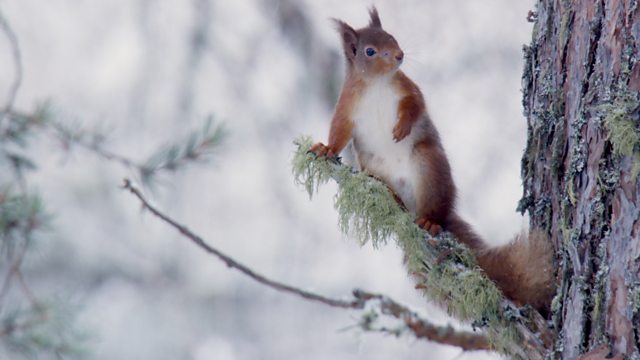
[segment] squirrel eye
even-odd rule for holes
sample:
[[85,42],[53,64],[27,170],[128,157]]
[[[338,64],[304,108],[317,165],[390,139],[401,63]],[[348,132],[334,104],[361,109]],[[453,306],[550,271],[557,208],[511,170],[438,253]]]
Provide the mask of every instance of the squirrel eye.
[[368,48],[366,48],[365,52],[367,56],[371,57],[372,56],[376,54],[376,50],[370,47]]

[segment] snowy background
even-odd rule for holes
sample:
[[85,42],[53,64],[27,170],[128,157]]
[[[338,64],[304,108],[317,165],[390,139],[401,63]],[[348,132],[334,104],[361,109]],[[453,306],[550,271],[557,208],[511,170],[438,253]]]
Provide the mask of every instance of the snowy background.
[[[357,28],[366,25],[369,1],[179,0],[0,0],[0,9],[19,37],[25,75],[15,107],[28,112],[38,103],[49,98],[60,115],[85,127],[109,130],[108,148],[136,159],[145,159],[155,148],[199,126],[208,113],[226,125],[229,135],[209,165],[191,167],[175,175],[164,176],[158,190],[149,194],[157,205],[220,249],[269,277],[331,296],[345,296],[355,287],[385,293],[443,324],[449,321],[438,309],[425,303],[405,274],[400,253],[393,245],[377,250],[362,246],[340,233],[332,203],[334,184],[324,186],[313,200],[293,183],[289,163],[295,138],[304,133],[325,142],[333,107],[344,73],[339,39],[328,18],[340,18]],[[137,200],[117,187],[131,172],[81,149],[62,151],[54,139],[43,136],[33,150],[39,166],[29,185],[40,192],[53,218],[54,229],[31,250],[25,264],[26,278],[40,297],[59,297],[78,305],[80,326],[90,334],[91,359],[474,359],[494,357],[411,339],[361,333],[349,328],[359,320],[356,313],[312,303],[261,286],[204,254],[152,216],[141,212]],[[495,243],[505,241],[525,224],[514,208],[521,194],[519,164],[526,137],[521,108],[522,45],[530,41],[531,25],[525,19],[534,1],[490,0],[377,1],[384,29],[393,34],[407,53],[403,70],[420,85],[449,156],[459,190],[459,210],[484,237]],[[0,37],[0,99],[3,104],[15,72],[5,36]]]

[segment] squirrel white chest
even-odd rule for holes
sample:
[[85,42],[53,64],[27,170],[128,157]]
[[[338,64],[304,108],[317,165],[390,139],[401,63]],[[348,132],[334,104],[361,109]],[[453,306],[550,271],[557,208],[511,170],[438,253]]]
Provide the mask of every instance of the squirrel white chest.
[[416,212],[415,179],[415,172],[412,159],[413,155],[413,138],[412,134],[397,143],[393,138],[393,129],[397,121],[397,117],[400,95],[391,83],[389,79],[383,78],[368,84],[353,113],[354,128],[353,132],[354,146],[358,162],[362,168],[383,181],[399,196],[409,211]]

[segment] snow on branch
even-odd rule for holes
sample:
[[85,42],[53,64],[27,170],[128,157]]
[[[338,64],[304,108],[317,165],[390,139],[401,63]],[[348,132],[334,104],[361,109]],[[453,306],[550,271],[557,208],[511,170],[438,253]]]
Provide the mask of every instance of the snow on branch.
[[478,333],[456,330],[450,326],[438,326],[422,318],[415,312],[384,295],[370,293],[360,290],[354,290],[352,298],[347,300],[331,298],[273,280],[253,270],[210,245],[202,238],[187,228],[159,210],[149,202],[138,188],[130,180],[125,179],[123,187],[137,197],[145,209],[175,229],[187,239],[207,253],[216,257],[229,267],[238,271],[259,283],[275,290],[295,295],[304,299],[321,303],[332,307],[364,311],[363,320],[357,325],[365,331],[381,331],[390,332],[383,328],[377,328],[375,322],[378,316],[382,315],[399,320],[402,327],[394,329],[393,333],[410,332],[417,338],[459,347],[467,351],[491,349],[487,336]]

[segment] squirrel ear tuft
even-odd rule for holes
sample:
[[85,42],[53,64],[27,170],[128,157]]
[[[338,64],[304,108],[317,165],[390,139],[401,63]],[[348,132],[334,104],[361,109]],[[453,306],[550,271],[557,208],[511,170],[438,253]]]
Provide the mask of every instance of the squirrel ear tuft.
[[345,56],[350,60],[354,58],[356,54],[357,50],[358,40],[358,32],[346,23],[340,20],[336,19],[332,19],[336,25],[336,27],[340,34],[342,39]]
[[382,28],[382,27],[378,12],[375,6],[372,6],[369,10],[370,20],[369,27],[373,27]]

